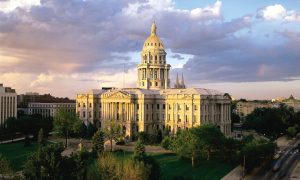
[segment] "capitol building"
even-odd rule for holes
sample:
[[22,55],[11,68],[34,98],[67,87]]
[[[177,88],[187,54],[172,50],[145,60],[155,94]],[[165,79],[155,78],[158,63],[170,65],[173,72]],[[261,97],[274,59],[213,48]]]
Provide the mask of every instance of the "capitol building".
[[167,62],[167,56],[164,45],[157,34],[157,28],[154,22],[151,28],[151,33],[144,43],[141,53],[141,62],[137,67],[138,73],[137,88],[123,88],[119,89],[113,88],[109,89],[93,90],[86,92],[77,94],[76,99],[76,110],[81,120],[86,123],[90,122],[102,128],[106,126],[108,122],[114,120],[120,124],[126,136],[131,137],[138,132],[144,131],[151,134],[155,133],[159,130],[163,131],[168,130],[171,134],[175,134],[182,129],[186,129],[205,124],[214,124],[227,136],[231,134],[231,99],[229,95],[213,90],[198,88],[187,88],[184,83],[183,76],[179,81],[178,75],[173,89],[171,86],[170,73],[171,66]]

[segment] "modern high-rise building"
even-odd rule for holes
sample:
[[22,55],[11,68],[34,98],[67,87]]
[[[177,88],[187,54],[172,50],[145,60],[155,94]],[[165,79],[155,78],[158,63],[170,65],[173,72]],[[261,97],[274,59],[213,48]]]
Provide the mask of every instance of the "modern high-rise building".
[[185,129],[206,124],[215,124],[226,135],[231,135],[231,99],[229,95],[213,90],[198,88],[186,88],[183,78],[179,82],[178,75],[174,88],[169,87],[171,83],[169,74],[171,66],[167,62],[166,54],[164,45],[157,34],[157,28],[154,22],[151,28],[151,33],[144,43],[141,55],[141,61],[138,67],[138,75],[137,88],[132,88],[112,89],[84,94],[78,94],[76,99],[77,103],[76,110],[82,120],[87,120],[94,121],[99,119],[99,125],[103,128],[113,120],[117,121],[121,126],[126,136],[131,137],[138,132],[144,131],[151,134],[155,133],[159,130],[168,130],[171,134],[175,134],[181,129]]
[[0,125],[3,125],[7,119],[8,118],[13,117],[17,117],[17,95],[16,90],[9,87],[4,87],[3,84],[0,84]]

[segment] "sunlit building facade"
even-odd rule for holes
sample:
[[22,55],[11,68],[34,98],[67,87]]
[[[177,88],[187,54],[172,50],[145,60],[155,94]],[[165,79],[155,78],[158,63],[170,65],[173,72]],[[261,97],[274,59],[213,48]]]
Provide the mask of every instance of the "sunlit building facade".
[[[159,130],[167,130],[172,134],[176,134],[179,130],[207,124],[215,124],[226,135],[231,135],[231,106],[230,108],[231,98],[227,95],[214,90],[199,88],[186,88],[182,75],[181,81],[177,78],[174,88],[170,88],[170,76],[169,74],[171,66],[167,62],[166,54],[164,44],[157,35],[155,22],[151,28],[151,33],[144,43],[141,55],[141,62],[138,66],[138,73],[137,88],[132,88],[112,89],[100,92],[95,94],[91,93],[87,94],[78,94],[76,99],[77,103],[76,110],[82,120],[88,120],[93,121],[98,119],[93,116],[93,112],[98,115],[101,127],[105,127],[112,120],[119,122],[126,136],[131,137],[138,132],[144,131],[148,133],[155,133]],[[84,102],[85,104],[85,109],[82,108]],[[91,110],[86,110],[88,106]],[[85,116],[82,115],[84,112]]]

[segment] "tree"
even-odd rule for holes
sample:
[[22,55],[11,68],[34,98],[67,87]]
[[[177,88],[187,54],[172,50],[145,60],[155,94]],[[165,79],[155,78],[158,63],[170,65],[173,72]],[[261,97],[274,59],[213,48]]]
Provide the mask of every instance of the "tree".
[[105,137],[109,139],[110,143],[110,150],[112,153],[113,145],[113,140],[115,140],[115,141],[123,135],[121,131],[121,126],[115,121],[110,121],[107,125],[105,129],[104,130]]
[[90,161],[92,161],[91,156],[91,155],[88,151],[84,150],[83,150],[73,154],[72,153],[71,157],[66,157],[63,159],[62,166],[65,167],[62,176],[63,178],[61,179],[72,179],[83,180],[87,179],[87,174],[89,166]]
[[[252,139],[252,141],[248,142],[245,143],[241,150],[241,154],[245,157],[245,169],[250,170],[254,168],[257,165],[266,160],[268,160],[272,159],[276,149],[276,145],[272,142],[268,140],[260,139]],[[243,159],[241,159],[241,164],[244,164]]]
[[197,135],[196,131],[200,130],[198,129],[200,128],[193,128],[189,130],[182,130],[178,135],[175,141],[174,145],[174,149],[178,156],[179,155],[181,157],[186,157],[191,159],[192,167],[195,167],[195,160],[198,155],[199,155],[201,147],[200,141],[198,136]]
[[44,132],[42,128],[41,128],[38,134],[38,141],[37,141],[39,145],[43,145],[44,143]]
[[201,148],[207,155],[207,160],[210,160],[210,157],[212,150],[216,150],[214,151],[221,149],[222,140],[224,137],[224,136],[220,130],[215,126],[210,124],[206,125],[202,125],[198,128],[200,129],[194,128],[192,128],[191,131],[193,131],[199,139],[200,145],[201,143]]
[[79,120],[76,120],[74,123],[73,128],[73,132],[74,132],[76,137],[85,138],[87,137],[87,128],[83,122]]
[[[293,109],[288,107],[284,105],[280,105],[279,108],[259,108],[255,109],[252,113],[247,116],[246,119],[243,124],[243,128],[248,129],[252,129],[262,134],[271,139],[275,139],[287,133],[288,133],[287,128],[295,126],[295,127],[299,126],[300,120],[298,117],[297,113],[295,113]],[[296,130],[298,134],[299,129],[297,127]]]
[[87,127],[87,138],[89,138],[89,139],[93,136],[95,132],[95,128],[93,124],[90,122],[88,122]]
[[1,174],[4,175],[9,175],[9,176],[13,174],[13,171],[11,166],[8,160],[6,159],[0,154],[0,176]]
[[94,135],[92,138],[92,140],[93,148],[92,146],[93,152],[96,152],[98,154],[102,153],[104,150],[104,133],[100,128]]
[[11,118],[7,118],[5,122],[6,122],[6,127],[8,131],[11,135],[11,139],[13,140],[15,136],[15,133],[19,130],[18,125],[17,119],[14,117],[9,117]]
[[63,159],[61,155],[63,148],[60,144],[52,144],[45,146],[38,149],[38,151],[34,153],[30,156],[25,164],[23,172],[26,179],[60,179],[62,176],[64,168],[62,167],[62,163]]
[[136,143],[134,151],[134,159],[140,160],[144,158],[146,156],[145,151],[145,147],[141,140],[139,138],[138,141]]
[[54,128],[57,132],[65,137],[65,145],[67,148],[68,142],[68,138],[70,133],[74,132],[74,126],[76,123],[76,121],[80,121],[77,116],[76,113],[68,112],[67,110],[63,109],[59,109],[59,110],[55,116],[54,119]]

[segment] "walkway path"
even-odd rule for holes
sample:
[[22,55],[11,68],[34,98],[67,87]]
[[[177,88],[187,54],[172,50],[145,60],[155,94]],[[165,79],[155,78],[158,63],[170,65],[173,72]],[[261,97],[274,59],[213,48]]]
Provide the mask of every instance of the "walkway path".
[[[9,140],[1,141],[0,144],[5,144],[15,142],[21,141],[25,139],[25,137],[20,137],[22,138],[16,138],[12,140]],[[31,136],[30,134],[29,138],[33,138],[32,134]]]

